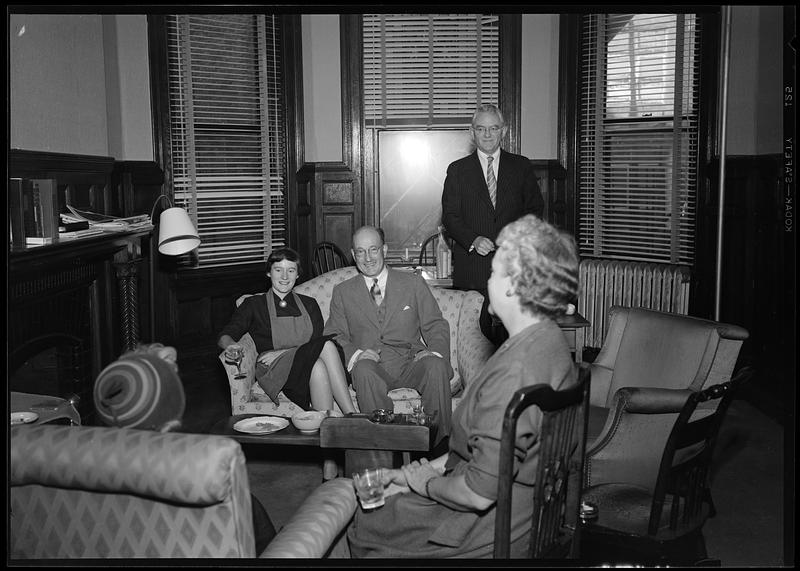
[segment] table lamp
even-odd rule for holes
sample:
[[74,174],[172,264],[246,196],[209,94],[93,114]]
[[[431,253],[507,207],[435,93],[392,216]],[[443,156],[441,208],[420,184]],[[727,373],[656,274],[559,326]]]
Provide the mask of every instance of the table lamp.
[[167,195],[162,194],[156,199],[151,212],[152,221],[155,208],[161,198],[166,199],[170,207],[162,212],[159,219],[158,251],[163,254],[173,256],[184,254],[198,247],[200,243],[200,238],[187,212],[182,208],[173,205]]

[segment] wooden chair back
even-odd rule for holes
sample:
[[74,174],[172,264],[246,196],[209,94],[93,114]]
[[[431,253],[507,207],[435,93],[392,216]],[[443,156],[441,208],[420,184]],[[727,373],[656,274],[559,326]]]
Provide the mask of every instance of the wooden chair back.
[[579,552],[578,525],[588,418],[590,371],[587,365],[580,364],[578,384],[559,392],[544,384],[533,385],[516,391],[506,410],[502,426],[495,531],[494,558],[508,558],[510,554],[511,495],[513,484],[513,468],[517,421],[522,412],[530,406],[537,406],[543,413],[539,442],[540,447],[530,532],[529,558],[536,559],[577,558]]
[[349,258],[337,245],[331,242],[324,241],[317,244],[314,249],[312,259],[312,269],[314,277],[318,276],[329,271],[351,265]]
[[[680,529],[692,529],[700,526],[707,517],[713,517],[715,511],[710,493],[709,476],[714,448],[722,422],[737,389],[752,376],[752,369],[745,367],[731,380],[691,394],[681,411],[668,438],[661,461],[654,491],[648,526],[648,534],[655,537],[659,532],[665,501],[670,501],[669,529],[675,533]],[[703,410],[697,410],[700,403],[708,403],[710,414],[701,414]],[[710,408],[714,401],[718,401],[715,410]]]
[[[438,244],[439,234],[435,233],[428,237],[423,243],[421,247],[418,261],[418,265],[423,266],[432,265],[436,265],[436,248]],[[453,250],[454,240],[445,233],[444,234],[445,240],[450,250]]]

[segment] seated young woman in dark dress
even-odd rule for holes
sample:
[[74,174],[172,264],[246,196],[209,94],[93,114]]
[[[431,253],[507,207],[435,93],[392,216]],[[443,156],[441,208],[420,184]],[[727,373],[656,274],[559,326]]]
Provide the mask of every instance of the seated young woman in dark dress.
[[329,336],[322,336],[324,325],[320,309],[315,299],[292,291],[300,274],[299,255],[289,247],[273,250],[267,261],[267,272],[272,286],[266,294],[250,296],[242,302],[220,334],[217,345],[224,350],[236,345],[243,334],[250,333],[259,354],[256,366],[256,380],[268,396],[277,403],[278,393],[282,391],[292,401],[305,409],[332,410],[334,399],[343,414],[355,412],[338,349]]

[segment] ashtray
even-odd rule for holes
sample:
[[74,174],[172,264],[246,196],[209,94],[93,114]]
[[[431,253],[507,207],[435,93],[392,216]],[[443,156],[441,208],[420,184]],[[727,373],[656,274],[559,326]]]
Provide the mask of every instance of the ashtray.
[[372,421],[379,423],[390,423],[394,418],[394,412],[386,409],[377,409],[372,412]]

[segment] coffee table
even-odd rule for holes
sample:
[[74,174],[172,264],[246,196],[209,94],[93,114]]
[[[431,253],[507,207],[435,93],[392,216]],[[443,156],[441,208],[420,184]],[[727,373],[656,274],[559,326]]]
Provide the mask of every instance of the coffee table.
[[258,435],[239,432],[232,428],[236,423],[244,419],[271,415],[259,414],[241,414],[228,417],[214,424],[209,431],[210,434],[224,435],[242,443],[282,445],[319,446],[320,442],[319,431],[311,433],[301,432],[289,420],[289,425],[284,429],[268,434]]
[[436,434],[436,425],[421,426],[411,421],[409,415],[398,414],[393,416],[391,422],[378,423],[371,420],[371,415],[356,413],[339,418],[333,417],[324,419],[318,431],[311,433],[301,432],[290,423],[286,428],[269,434],[257,435],[238,432],[233,427],[236,422],[248,418],[269,415],[251,414],[235,415],[219,421],[212,426],[209,433],[227,436],[241,443],[271,445],[315,446],[324,449],[345,449],[344,474],[348,475],[362,467],[373,467],[376,458],[372,451],[387,451],[393,454],[402,454],[402,462],[408,462],[412,451],[428,452],[431,448]]

